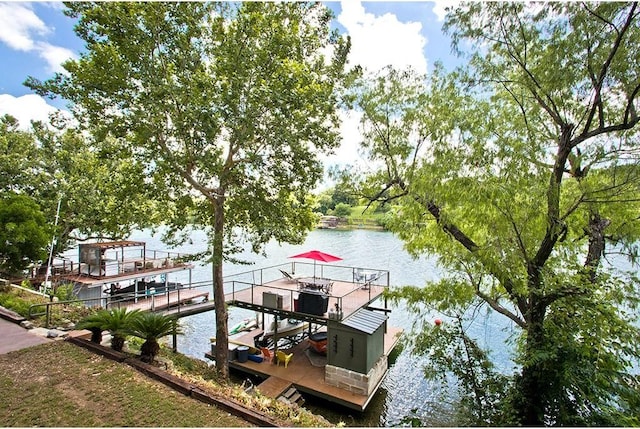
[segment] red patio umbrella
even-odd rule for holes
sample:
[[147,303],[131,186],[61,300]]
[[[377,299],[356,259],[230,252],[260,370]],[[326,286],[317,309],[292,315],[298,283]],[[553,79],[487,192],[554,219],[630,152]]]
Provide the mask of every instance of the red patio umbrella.
[[332,262],[342,260],[342,258],[326,253],[316,250],[312,250],[310,251],[295,255],[289,257],[292,258],[303,258],[310,259],[314,260],[314,278],[315,276],[315,269],[316,261],[327,262]]

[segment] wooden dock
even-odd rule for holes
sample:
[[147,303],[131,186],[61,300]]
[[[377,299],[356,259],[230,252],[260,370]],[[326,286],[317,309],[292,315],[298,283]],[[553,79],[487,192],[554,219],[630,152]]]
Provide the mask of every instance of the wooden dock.
[[[302,341],[285,352],[295,354],[286,369],[283,364],[279,365],[265,361],[259,363],[249,360],[243,364],[236,360],[229,362],[230,368],[246,373],[256,375],[266,380],[257,387],[262,393],[276,399],[290,385],[294,386],[298,391],[326,399],[352,409],[363,411],[370,401],[377,390],[377,387],[370,396],[360,395],[325,383],[325,367],[322,363],[322,358],[326,362],[326,357],[312,354],[314,362],[308,357],[306,353],[315,353],[307,350],[309,346],[307,339]],[[402,330],[398,328],[388,328],[384,338],[384,355],[388,356],[396,345]],[[252,345],[256,331],[251,331],[236,339]],[[211,359],[214,357],[209,353],[204,353],[207,358]]]
[[155,295],[139,297],[136,302],[132,301],[128,301],[119,303],[119,307],[125,307],[130,310],[153,311],[167,310],[171,308],[180,306],[198,299],[208,300],[209,292],[196,289],[181,289]]

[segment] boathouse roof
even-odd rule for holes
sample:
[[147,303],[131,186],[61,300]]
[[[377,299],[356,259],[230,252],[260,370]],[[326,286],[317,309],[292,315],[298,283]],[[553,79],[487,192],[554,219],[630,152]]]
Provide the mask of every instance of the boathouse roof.
[[141,246],[145,246],[145,242],[141,241],[120,240],[120,241],[97,242],[93,243],[80,243],[78,247],[98,248],[105,249],[109,249],[122,247]]
[[342,324],[370,335],[374,333],[388,318],[387,315],[362,308],[363,309],[358,310],[348,317],[342,320]]

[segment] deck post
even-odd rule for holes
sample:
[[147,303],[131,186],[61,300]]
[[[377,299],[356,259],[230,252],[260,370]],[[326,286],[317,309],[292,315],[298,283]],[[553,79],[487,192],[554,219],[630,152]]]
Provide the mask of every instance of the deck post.
[[172,340],[173,344],[172,349],[174,353],[177,353],[177,338],[176,323],[173,324],[172,336]]
[[[181,309],[180,302],[180,290],[181,288],[179,284],[177,287],[177,291],[178,307],[177,312],[179,316],[180,313],[180,307]],[[191,276],[191,271],[190,274]]]
[[278,349],[278,339],[279,341],[278,334],[278,323],[279,323],[277,314],[274,314],[274,357],[276,356]]

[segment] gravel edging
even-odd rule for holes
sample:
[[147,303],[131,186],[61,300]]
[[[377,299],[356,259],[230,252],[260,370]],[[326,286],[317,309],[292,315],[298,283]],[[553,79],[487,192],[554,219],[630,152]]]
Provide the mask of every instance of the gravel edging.
[[65,340],[112,360],[129,365],[150,378],[154,379],[183,394],[199,401],[216,406],[244,419],[248,422],[263,427],[281,427],[274,420],[259,412],[244,407],[230,400],[215,397],[204,391],[197,386],[158,368],[131,357],[125,354],[89,341],[83,338],[70,336]]

